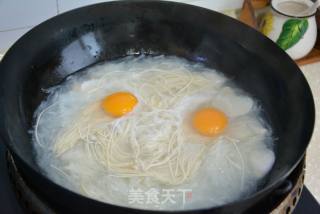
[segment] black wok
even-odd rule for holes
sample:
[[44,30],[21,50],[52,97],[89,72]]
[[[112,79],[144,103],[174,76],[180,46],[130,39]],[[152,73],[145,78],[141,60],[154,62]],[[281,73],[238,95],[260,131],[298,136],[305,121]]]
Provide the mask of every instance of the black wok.
[[55,184],[42,174],[34,159],[31,137],[28,131],[32,128],[34,110],[45,97],[42,89],[58,84],[67,75],[99,62],[112,60],[129,54],[127,53],[159,55],[159,54],[180,56],[192,61],[201,61],[207,66],[219,70],[234,81],[237,85],[257,99],[263,108],[264,116],[270,123],[276,138],[275,145],[276,161],[271,171],[261,184],[257,193],[230,204],[205,210],[194,210],[193,213],[236,213],[245,212],[282,183],[299,162],[304,155],[313,130],[314,120],[314,103],[310,89],[303,75],[295,63],[271,41],[254,30],[237,21],[215,12],[197,7],[177,3],[153,1],[137,1],[133,0],[98,4],[74,10],[55,17],[34,28],[15,43],[2,60],[0,67],[0,119],[1,138],[13,155],[18,167],[27,183],[61,213],[135,213],[139,211],[111,205],[86,198]]

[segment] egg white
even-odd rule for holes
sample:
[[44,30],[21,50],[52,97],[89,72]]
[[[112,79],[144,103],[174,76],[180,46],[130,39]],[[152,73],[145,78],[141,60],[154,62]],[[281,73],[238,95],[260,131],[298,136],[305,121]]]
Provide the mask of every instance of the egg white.
[[[176,57],[144,57],[127,57],[123,59],[94,66],[70,77],[62,84],[48,90],[48,99],[42,102],[35,113],[36,123],[33,134],[38,163],[46,175],[59,184],[76,192],[101,201],[126,206],[153,209],[173,210],[202,208],[220,205],[236,200],[255,191],[258,182],[271,168],[275,159],[272,149],[272,131],[260,116],[260,110],[255,100],[234,86],[230,86],[228,79],[216,71],[205,67],[200,64],[193,64]],[[92,152],[95,141],[94,137],[86,135],[86,130],[93,128],[100,130],[108,123],[114,124],[115,129],[122,124],[126,125],[126,120],[133,121],[130,130],[135,130],[139,144],[143,144],[144,152],[154,153],[158,149],[162,149],[163,140],[168,141],[170,136],[178,130],[177,139],[183,143],[181,150],[182,156],[191,163],[196,163],[195,170],[187,179],[176,179],[184,182],[168,185],[168,176],[161,180],[159,175],[168,173],[168,166],[155,166],[151,173],[159,173],[155,176],[141,176],[125,177],[123,172],[109,167],[107,162],[97,161]],[[139,188],[146,191],[150,188],[162,189],[167,188],[179,189],[183,188],[192,189],[192,199],[185,204],[180,203],[181,196],[176,196],[177,204],[143,205],[128,203],[128,191],[132,188]],[[190,122],[193,112],[202,107],[215,107],[226,113],[229,119],[228,127],[221,135],[209,138],[199,135],[192,127]],[[132,112],[118,119],[110,117],[104,113],[100,105],[102,99],[106,96],[119,91],[128,91],[137,97],[138,103]],[[131,139],[124,135],[118,134],[118,143],[124,151],[129,153],[133,151]],[[144,157],[145,162],[136,164],[138,172],[147,170],[143,169],[153,158]],[[65,135],[68,142],[63,142],[59,148],[60,137]],[[204,151],[198,161],[195,155]],[[79,124],[76,132],[73,128],[75,124]],[[107,154],[100,152],[99,157]]]

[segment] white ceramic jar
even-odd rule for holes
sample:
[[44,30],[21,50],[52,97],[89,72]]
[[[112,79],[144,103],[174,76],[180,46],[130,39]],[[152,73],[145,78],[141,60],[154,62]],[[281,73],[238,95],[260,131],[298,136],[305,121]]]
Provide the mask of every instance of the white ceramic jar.
[[307,55],[311,51],[315,44],[317,36],[317,27],[315,18],[315,14],[316,10],[308,12],[310,13],[304,14],[306,10],[312,6],[313,2],[309,0],[271,0],[271,10],[266,13],[262,19],[261,24],[261,32],[267,36],[276,43],[284,50],[285,50],[292,59],[299,59]]

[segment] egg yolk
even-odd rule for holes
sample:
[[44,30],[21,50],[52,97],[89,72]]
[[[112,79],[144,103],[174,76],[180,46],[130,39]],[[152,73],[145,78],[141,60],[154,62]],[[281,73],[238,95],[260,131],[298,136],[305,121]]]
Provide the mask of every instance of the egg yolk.
[[102,102],[102,107],[105,112],[110,115],[114,117],[120,117],[130,112],[131,112],[138,102],[137,98],[132,94],[128,92],[117,92],[105,97]]
[[192,123],[195,130],[199,132],[201,134],[207,136],[212,137],[221,133],[226,127],[228,123],[228,119],[226,115],[221,111],[217,109],[213,108],[204,108],[195,112],[192,119]]

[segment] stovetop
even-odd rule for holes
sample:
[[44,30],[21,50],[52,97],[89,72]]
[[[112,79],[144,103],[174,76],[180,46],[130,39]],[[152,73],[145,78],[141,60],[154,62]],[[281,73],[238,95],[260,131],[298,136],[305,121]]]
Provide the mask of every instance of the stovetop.
[[[24,212],[16,197],[11,185],[9,178],[6,164],[5,149],[4,145],[0,141],[0,213],[11,214],[23,214]],[[308,189],[304,186],[301,197],[293,213],[294,214],[305,214],[303,213],[313,214],[320,213],[320,206],[313,196],[310,193]]]

